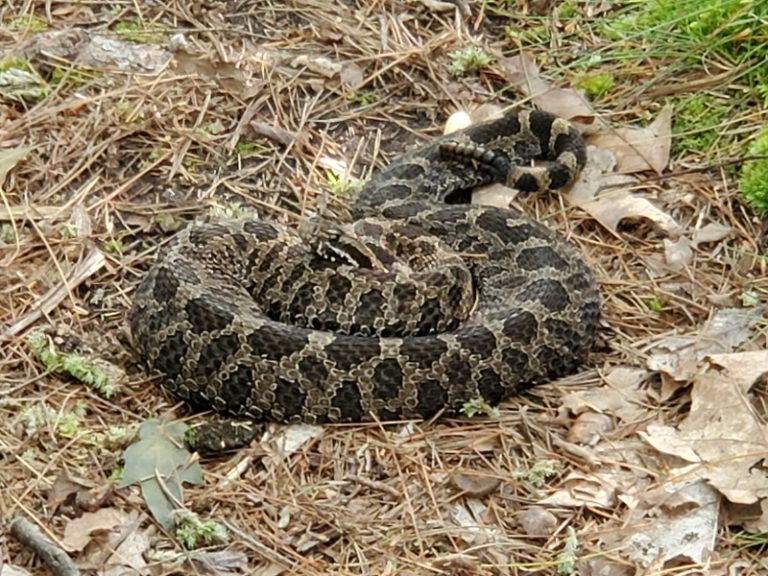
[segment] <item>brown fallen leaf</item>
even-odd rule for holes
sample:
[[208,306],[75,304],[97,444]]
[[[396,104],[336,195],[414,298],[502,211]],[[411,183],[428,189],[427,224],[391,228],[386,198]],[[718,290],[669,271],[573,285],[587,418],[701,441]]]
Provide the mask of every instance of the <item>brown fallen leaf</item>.
[[681,233],[683,228],[672,217],[645,198],[629,191],[635,180],[628,176],[612,173],[615,163],[615,157],[611,152],[589,146],[587,163],[568,195],[570,201],[588,213],[607,229],[617,235],[618,224],[623,220],[643,218],[651,221],[663,232],[676,239]]
[[122,515],[116,508],[104,508],[92,513],[88,512],[84,513],[81,517],[70,521],[66,526],[64,532],[64,536],[61,542],[62,546],[69,552],[81,551],[98,535],[104,532],[108,532],[120,524],[122,519]]
[[561,483],[562,487],[538,503],[543,505],[571,507],[594,507],[602,509],[613,509],[617,503],[617,491],[622,480],[611,472],[597,472],[586,474],[574,470]]
[[717,242],[726,238],[733,232],[733,228],[729,226],[714,222],[711,222],[702,227],[695,230],[691,242],[692,247],[696,247],[700,244],[713,242]]
[[768,449],[768,428],[759,415],[755,413],[746,395],[758,379],[768,372],[768,351],[715,354],[709,359],[713,365],[695,377],[691,394],[691,406],[689,414],[678,427],[651,425],[641,435],[645,441],[662,453],[673,455],[692,464],[675,472],[690,478],[703,478],[733,503],[751,504],[768,497],[768,470],[762,464]]
[[667,105],[647,128],[629,127],[602,130],[587,137],[588,143],[600,148],[611,151],[617,156],[617,171],[624,173],[631,173],[649,170],[653,170],[660,174],[668,166],[671,147],[671,131],[672,107]]
[[106,564],[103,572],[103,576],[126,576],[129,574],[150,574],[149,566],[144,558],[151,546],[151,540],[144,530],[134,530],[125,538],[116,550],[114,555]]
[[[217,551],[196,550],[187,554],[184,566],[191,574],[208,574],[221,575],[241,573],[247,570],[248,558],[243,552],[225,550]],[[285,567],[282,567],[282,572],[285,573]],[[260,571],[259,576],[263,576]]]
[[497,477],[474,473],[457,472],[451,476],[452,483],[469,497],[478,498],[483,498],[496,490],[502,481]]
[[768,532],[768,498],[765,498],[755,503],[749,504],[738,504],[726,501],[724,504],[725,517],[722,524],[730,526],[742,526],[745,530],[756,533],[762,532],[763,533]]
[[564,396],[562,400],[563,406],[575,414],[596,410],[602,413],[612,414],[625,422],[633,422],[646,413],[645,405],[647,394],[641,387],[651,374],[647,369],[628,366],[617,366],[610,369],[605,376],[605,385],[592,389],[574,392]]
[[579,444],[594,445],[608,432],[614,427],[611,417],[607,415],[594,412],[584,412],[578,416],[569,431],[567,437],[568,441]]
[[524,53],[510,57],[505,56],[499,51],[490,51],[499,64],[501,72],[509,82],[520,89],[540,109],[554,114],[569,120],[578,120],[581,127],[585,133],[605,127],[607,123],[597,117],[595,112],[589,101],[581,92],[571,89],[556,87],[540,76],[540,70],[534,61]]
[[[608,557],[586,557],[577,562],[578,572],[579,576],[635,576],[636,572],[635,568]],[[643,574],[648,575],[654,573],[645,571]]]
[[671,272],[680,272],[690,265],[693,259],[693,252],[691,248],[691,244],[688,238],[684,236],[680,236],[677,240],[664,239],[663,243],[664,247],[664,253],[666,264]]
[[26,570],[20,567],[7,563],[0,563],[0,567],[2,567],[2,576],[32,576],[32,574]]
[[304,54],[298,56],[291,61],[290,66],[297,68],[304,67],[327,78],[332,78],[338,75],[342,72],[342,64],[323,56],[312,56]]
[[516,517],[517,523],[526,535],[533,536],[548,536],[553,534],[558,524],[557,518],[547,509],[539,506],[531,506],[520,512]]
[[672,336],[661,340],[652,347],[647,365],[650,370],[659,371],[677,381],[689,382],[698,372],[701,363],[707,355],[729,352],[752,336],[752,329],[763,316],[764,310],[760,306],[746,309],[719,309],[708,322],[696,333]]
[[710,558],[713,552],[718,530],[720,498],[716,491],[701,481],[685,481],[680,483],[668,482],[659,490],[645,493],[646,498],[642,498],[626,520],[627,528],[621,535],[621,541],[616,543],[625,553],[629,560],[640,566],[647,567],[655,564],[659,571],[683,563],[701,563]]
[[111,497],[113,490],[113,484],[108,482],[100,486],[95,486],[85,481],[73,478],[65,471],[58,475],[48,495],[48,504],[55,513],[65,504],[70,508],[67,512],[75,514],[81,511],[93,512],[103,507],[104,503]]

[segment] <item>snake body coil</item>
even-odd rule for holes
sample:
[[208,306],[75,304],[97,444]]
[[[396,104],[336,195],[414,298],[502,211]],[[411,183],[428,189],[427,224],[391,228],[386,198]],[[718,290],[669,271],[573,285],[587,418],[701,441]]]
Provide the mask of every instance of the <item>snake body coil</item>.
[[[407,264],[396,264],[393,270],[379,270],[380,263],[392,258],[373,241],[361,241],[359,250],[331,237],[323,251],[306,244],[300,234],[279,224],[262,220],[190,225],[161,254],[137,290],[130,316],[132,333],[142,358],[172,394],[199,407],[259,420],[326,422],[427,418],[442,410],[454,414],[468,401],[481,398],[493,405],[526,387],[570,373],[583,362],[593,342],[599,318],[599,296],[591,272],[572,247],[548,228],[514,210],[467,204],[468,194],[474,187],[500,180],[524,191],[558,189],[574,181],[585,162],[585,144],[569,123],[543,112],[518,112],[445,136],[400,157],[365,184],[352,206],[362,235],[377,229]],[[549,161],[543,166],[532,166],[532,160]],[[402,232],[407,241],[390,240]]]

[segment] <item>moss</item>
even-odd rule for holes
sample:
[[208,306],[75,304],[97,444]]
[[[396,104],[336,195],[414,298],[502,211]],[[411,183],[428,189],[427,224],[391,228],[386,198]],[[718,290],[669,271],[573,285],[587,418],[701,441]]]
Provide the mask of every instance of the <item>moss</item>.
[[35,33],[43,32],[48,30],[48,24],[43,20],[33,15],[24,15],[14,19],[11,23],[11,28],[18,30],[22,30]]
[[768,216],[768,129],[764,129],[749,146],[747,156],[756,158],[745,162],[742,168],[739,180],[740,190],[746,201],[756,212],[763,216]]
[[587,96],[593,100],[600,98],[610,91],[615,86],[615,80],[613,75],[609,73],[597,73],[593,74],[584,75],[575,80],[574,85],[584,90]]
[[449,72],[455,76],[461,76],[478,71],[490,65],[493,61],[493,57],[489,55],[478,46],[469,46],[461,50],[452,52],[449,55],[451,62],[448,68]]
[[724,101],[706,93],[699,93],[690,97],[678,100],[674,121],[673,129],[675,136],[673,144],[673,154],[689,151],[707,152],[714,145],[720,134],[719,126],[730,116],[732,103]]
[[169,36],[167,32],[163,27],[152,25],[145,26],[141,23],[129,21],[119,22],[113,26],[113,30],[118,37],[125,40],[141,43],[150,44],[163,44],[167,42]]

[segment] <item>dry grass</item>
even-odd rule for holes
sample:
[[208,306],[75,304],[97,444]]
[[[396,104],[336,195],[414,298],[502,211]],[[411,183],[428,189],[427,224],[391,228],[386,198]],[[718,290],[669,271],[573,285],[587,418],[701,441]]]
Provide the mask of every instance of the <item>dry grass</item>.
[[[487,31],[486,42],[503,42],[500,20],[474,6],[468,21],[403,0],[352,3],[291,0],[287,2],[166,3],[25,3],[0,7],[0,43],[9,52],[32,36],[16,18],[33,14],[57,28],[84,24],[105,32],[117,22],[134,21],[172,33],[184,31],[192,56],[178,53],[176,63],[157,76],[70,70],[39,103],[4,102],[0,108],[0,149],[30,148],[8,176],[2,194],[0,256],[0,317],[3,328],[18,326],[0,354],[0,514],[4,521],[23,513],[59,538],[69,518],[53,510],[46,498],[55,478],[65,471],[95,484],[103,483],[120,463],[120,452],[91,436],[117,426],[134,427],[150,416],[184,416],[184,407],[172,406],[146,379],[131,354],[125,320],[132,292],[160,244],[185,222],[237,201],[262,216],[292,222],[312,211],[327,185],[326,158],[349,161],[356,177],[412,144],[438,132],[448,114],[489,101],[508,102],[514,98],[492,67],[481,74],[455,78],[447,73],[448,54],[470,42],[474,29]],[[518,526],[519,515],[559,488],[569,472],[591,473],[582,449],[564,439],[573,422],[559,401],[564,393],[599,386],[610,366],[642,366],[652,343],[669,334],[695,331],[712,313],[715,306],[736,306],[747,289],[765,300],[768,284],[757,244],[759,226],[742,206],[724,168],[651,179],[642,189],[689,231],[711,221],[734,228],[729,241],[695,249],[694,264],[677,274],[648,274],[664,238],[648,224],[630,222],[617,237],[556,198],[519,199],[522,209],[546,219],[578,245],[596,271],[605,297],[603,329],[591,368],[503,405],[499,419],[330,427],[285,459],[262,458],[275,449],[273,442],[205,463],[205,486],[187,490],[189,506],[202,516],[226,521],[234,530],[232,550],[246,552],[248,574],[340,574],[554,574],[570,529],[576,532],[582,555],[617,556],[602,546],[601,536],[621,526],[622,509],[548,507],[557,523],[540,535],[525,535]],[[63,348],[83,348],[128,370],[129,384],[119,396],[107,401],[80,384],[46,373],[22,341],[27,322],[50,333]],[[619,453],[637,448],[636,431],[651,421],[676,423],[688,399],[683,392],[670,402],[649,404],[640,422],[615,422],[608,436]],[[759,547],[744,548],[739,536],[723,531],[713,569],[743,563],[743,574],[760,574]],[[460,472],[500,481],[487,497],[462,493],[455,479]],[[30,553],[8,538],[1,548],[7,560],[46,573]],[[341,62],[344,69],[330,77],[293,59],[303,55]],[[180,548],[145,517],[139,524],[155,549]],[[144,502],[127,488],[112,495],[115,507],[144,514]],[[72,437],[63,437],[56,422],[83,404],[82,421]],[[525,474],[549,461],[555,473],[538,487]],[[637,473],[652,485],[663,470],[647,460]],[[33,431],[28,415],[44,406],[49,410]],[[633,107],[655,103],[633,91]],[[662,313],[649,310],[652,298],[663,303]],[[155,573],[174,573],[158,561]],[[36,314],[47,294],[50,305]]]

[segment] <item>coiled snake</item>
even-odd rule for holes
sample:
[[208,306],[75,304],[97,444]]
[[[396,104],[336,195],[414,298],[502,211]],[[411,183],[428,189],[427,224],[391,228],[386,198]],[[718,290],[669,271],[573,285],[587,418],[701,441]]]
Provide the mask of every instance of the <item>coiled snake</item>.
[[365,184],[351,206],[358,223],[347,227],[316,221],[301,233],[266,219],[191,225],[180,233],[156,261],[136,291],[130,316],[131,330],[141,357],[172,394],[199,407],[250,419],[323,423],[376,419],[427,418],[442,410],[455,415],[469,400],[482,399],[493,405],[525,388],[569,373],[582,363],[594,340],[599,314],[599,295],[590,270],[567,242],[545,226],[514,210],[467,204],[470,189],[492,182],[504,182],[525,191],[558,189],[574,181],[586,161],[585,144],[569,123],[543,112],[515,110],[502,117],[435,140],[394,160]]

